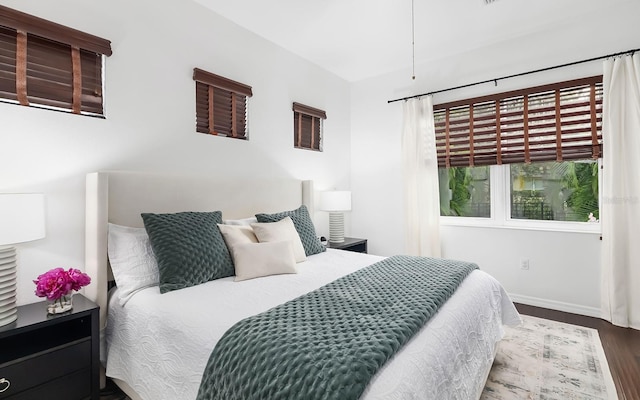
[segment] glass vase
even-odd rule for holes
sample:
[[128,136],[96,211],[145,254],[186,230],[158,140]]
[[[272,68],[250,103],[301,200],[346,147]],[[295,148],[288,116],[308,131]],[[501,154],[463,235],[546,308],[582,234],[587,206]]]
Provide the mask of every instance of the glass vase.
[[47,306],[47,314],[59,314],[64,313],[72,309],[72,293],[67,294],[63,296],[56,300],[49,300]]

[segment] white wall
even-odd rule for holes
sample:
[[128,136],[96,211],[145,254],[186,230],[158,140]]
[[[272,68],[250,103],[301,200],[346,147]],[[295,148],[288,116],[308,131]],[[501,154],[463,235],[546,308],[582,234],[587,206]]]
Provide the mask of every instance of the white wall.
[[[39,274],[58,266],[84,269],[84,181],[86,173],[99,170],[131,169],[148,171],[219,175],[223,174],[233,177],[291,177],[316,180],[316,189],[348,188],[350,160],[350,88],[347,82],[247,31],[190,1],[112,0],[108,1],[62,0],[52,2],[37,0],[0,0],[0,4],[111,40],[113,55],[106,60],[106,120],[0,103],[0,192],[43,192],[46,197],[46,239],[18,245],[18,304],[37,302],[32,281]],[[195,84],[191,77],[194,66],[253,86],[254,96],[250,99],[249,138],[248,142],[195,133]],[[328,117],[324,126],[324,153],[293,149],[292,101],[299,102],[326,110]],[[327,234],[326,217],[318,214],[320,234]]]
[[[550,26],[545,30],[528,36],[510,37],[509,32],[504,32],[505,41],[492,46],[435,60],[427,65],[416,65],[416,80],[412,82],[409,56],[406,70],[354,83],[352,87],[352,131],[351,186],[353,193],[352,230],[353,236],[368,237],[370,253],[389,255],[404,252],[402,176],[400,153],[400,141],[402,121],[402,102],[387,104],[389,100],[595,57],[640,47],[640,26],[636,20],[640,12],[640,2],[628,2],[614,7],[604,6],[597,15],[582,15],[576,9],[576,20]],[[442,245],[445,257],[475,261],[499,280],[518,301],[592,315],[599,315],[600,240],[598,235],[577,233],[529,231],[506,229],[446,226],[442,228]],[[602,74],[602,60],[577,66],[500,81],[497,86],[487,84],[433,96],[434,104],[438,103],[598,74]],[[530,258],[530,271],[521,271],[518,264],[521,257]],[[439,40],[436,31],[432,37],[422,37],[415,40]]]

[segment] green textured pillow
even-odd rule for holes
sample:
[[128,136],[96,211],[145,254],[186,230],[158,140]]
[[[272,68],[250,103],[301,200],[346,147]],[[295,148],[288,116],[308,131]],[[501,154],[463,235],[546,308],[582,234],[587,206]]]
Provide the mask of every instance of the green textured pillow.
[[288,216],[292,219],[295,228],[299,235],[305,251],[306,256],[320,253],[325,251],[326,249],[320,242],[316,234],[316,232],[308,211],[305,205],[303,205],[295,210],[282,212],[273,214],[256,214],[257,221],[262,223],[267,222],[277,222]]
[[234,275],[234,267],[228,250],[217,226],[222,220],[220,211],[213,212],[183,212],[172,214],[157,214],[145,213],[141,214],[154,253],[158,263],[160,292],[163,293],[196,285],[217,279]]

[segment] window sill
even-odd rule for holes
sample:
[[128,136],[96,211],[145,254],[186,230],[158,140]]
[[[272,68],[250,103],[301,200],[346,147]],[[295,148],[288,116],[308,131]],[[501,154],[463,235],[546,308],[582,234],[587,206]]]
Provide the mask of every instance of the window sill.
[[444,226],[475,227],[519,230],[543,231],[556,232],[581,233],[601,235],[601,223],[577,222],[536,221],[524,220],[516,220],[498,221],[494,219],[484,218],[458,217],[440,217],[440,224]]

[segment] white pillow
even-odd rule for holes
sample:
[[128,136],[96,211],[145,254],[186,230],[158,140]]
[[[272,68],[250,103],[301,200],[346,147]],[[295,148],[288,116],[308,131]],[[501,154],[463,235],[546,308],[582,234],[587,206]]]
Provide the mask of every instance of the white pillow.
[[233,250],[238,244],[254,243],[258,243],[258,240],[251,226],[217,224],[218,226],[232,258],[235,262]]
[[119,301],[122,306],[136,293],[145,288],[159,285],[159,271],[156,259],[152,250],[147,232],[144,228],[127,227],[109,223],[108,242],[108,255],[111,267],[118,289]]
[[292,245],[290,240],[280,241],[258,243],[244,243],[236,245],[232,250],[236,271],[235,281],[239,281],[278,274],[297,273],[296,263],[293,252]]
[[250,224],[257,238],[260,243],[288,240],[292,242],[293,251],[296,262],[301,262],[306,260],[306,254],[299,235],[290,217],[286,217],[278,222],[262,223],[254,223]]
[[256,223],[258,222],[256,217],[254,216],[255,217],[250,217],[242,219],[233,219],[223,220],[222,223],[226,225],[241,226],[248,226],[252,223]]

